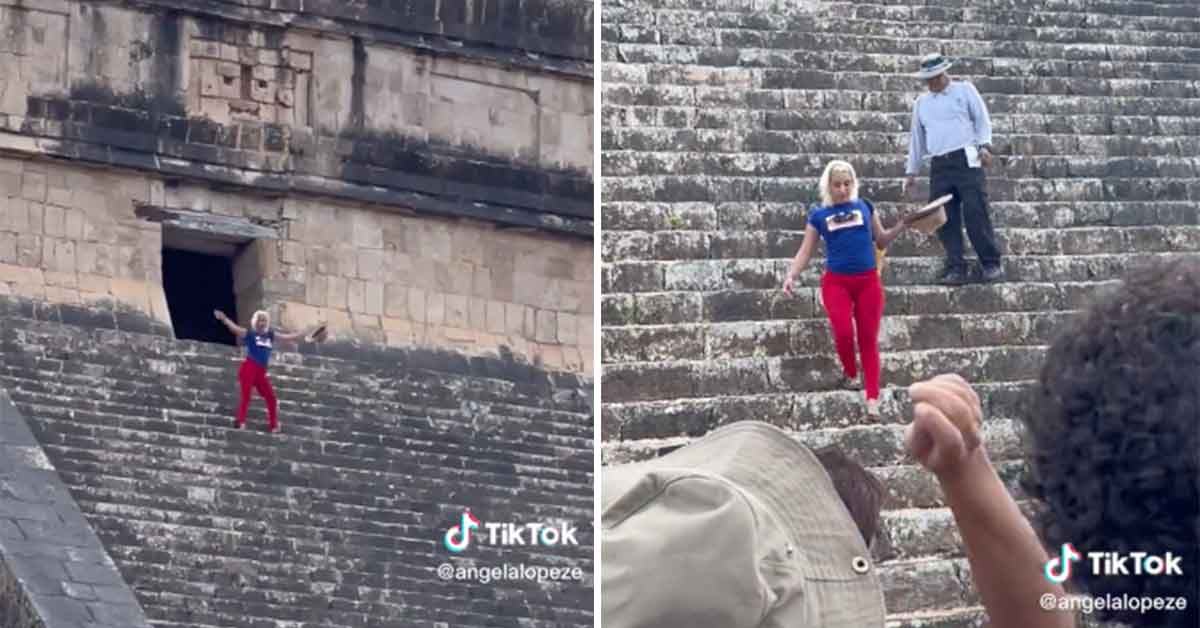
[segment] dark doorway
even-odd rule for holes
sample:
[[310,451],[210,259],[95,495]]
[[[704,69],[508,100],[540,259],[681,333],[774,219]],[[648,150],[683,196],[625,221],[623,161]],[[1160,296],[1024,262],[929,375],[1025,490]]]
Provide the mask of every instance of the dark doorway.
[[176,249],[163,248],[163,276],[164,288],[176,338],[218,343],[236,346],[236,339],[213,315],[213,310],[220,309],[236,321],[238,316],[233,281],[233,261],[228,257],[198,253]]

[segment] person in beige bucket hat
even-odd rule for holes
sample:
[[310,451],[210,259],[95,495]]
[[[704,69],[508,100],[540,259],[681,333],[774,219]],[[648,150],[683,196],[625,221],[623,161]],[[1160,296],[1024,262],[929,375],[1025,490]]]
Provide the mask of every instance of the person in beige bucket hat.
[[[601,625],[605,628],[883,628],[886,609],[880,581],[868,550],[881,502],[857,497],[881,496],[876,486],[841,469],[794,439],[789,433],[760,421],[733,422],[659,458],[601,469]],[[947,374],[916,383],[909,388],[914,417],[905,430],[904,444],[915,461],[934,475],[961,535],[975,588],[994,628],[1067,628],[1075,626],[1073,613],[1043,610],[1039,605],[1048,595],[1061,600],[1065,589],[1041,577],[1049,555],[998,475],[983,445],[981,400],[960,376]]]
[[602,625],[608,628],[676,627],[701,628],[883,628],[885,600],[862,533],[817,455],[778,428],[762,422],[744,421],[725,426],[688,445],[656,459],[604,469],[601,492]]

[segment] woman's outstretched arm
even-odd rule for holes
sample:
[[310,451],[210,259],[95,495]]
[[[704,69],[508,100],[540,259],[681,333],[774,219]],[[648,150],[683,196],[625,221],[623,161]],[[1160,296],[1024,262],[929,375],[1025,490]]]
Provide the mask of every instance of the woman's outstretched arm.
[[231,320],[220,310],[214,310],[214,314],[215,318],[224,324],[229,330],[232,333],[240,339],[246,335],[247,329],[239,326]]
[[275,337],[280,340],[290,342],[298,342],[300,339],[310,337],[323,327],[326,325],[322,323],[317,325],[316,325],[307,333],[303,332],[287,333],[276,331]]
[[791,295],[795,277],[806,268],[813,254],[819,235],[816,229],[810,224],[806,226],[804,238],[800,248],[792,262],[784,282],[783,290]]

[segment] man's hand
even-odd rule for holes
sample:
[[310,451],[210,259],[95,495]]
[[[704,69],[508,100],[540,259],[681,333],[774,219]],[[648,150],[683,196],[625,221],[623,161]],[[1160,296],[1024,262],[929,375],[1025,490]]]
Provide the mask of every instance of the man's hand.
[[977,394],[963,378],[955,374],[944,374],[909,386],[909,393],[913,403],[913,422],[908,426],[905,436],[906,446],[915,459],[932,472],[940,476],[954,472],[982,443],[980,432],[982,417],[981,403]]
[[980,158],[981,163],[983,167],[987,168],[991,167],[993,161],[993,157],[990,149],[986,148],[981,148],[979,152]]
[[214,316],[218,321],[225,322],[227,319],[226,315],[222,311],[218,310],[214,310]]
[[916,184],[916,180],[915,176],[907,176],[903,184],[903,188],[902,192],[906,197],[911,198],[915,196]]
[[788,276],[785,280],[782,288],[784,292],[790,296],[793,295],[794,281],[793,276]]

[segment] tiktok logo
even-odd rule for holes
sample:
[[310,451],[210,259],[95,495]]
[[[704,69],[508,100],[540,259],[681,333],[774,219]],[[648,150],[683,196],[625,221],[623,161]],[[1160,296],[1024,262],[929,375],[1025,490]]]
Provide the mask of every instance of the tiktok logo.
[[1067,581],[1071,575],[1071,564],[1082,559],[1083,555],[1076,550],[1070,543],[1066,543],[1061,546],[1060,556],[1050,560],[1045,564],[1044,574],[1047,580],[1056,584],[1061,584]]
[[468,509],[462,515],[460,525],[449,528],[444,536],[444,545],[450,551],[456,553],[462,552],[469,546],[471,530],[480,528],[481,523],[474,517],[473,517]]

